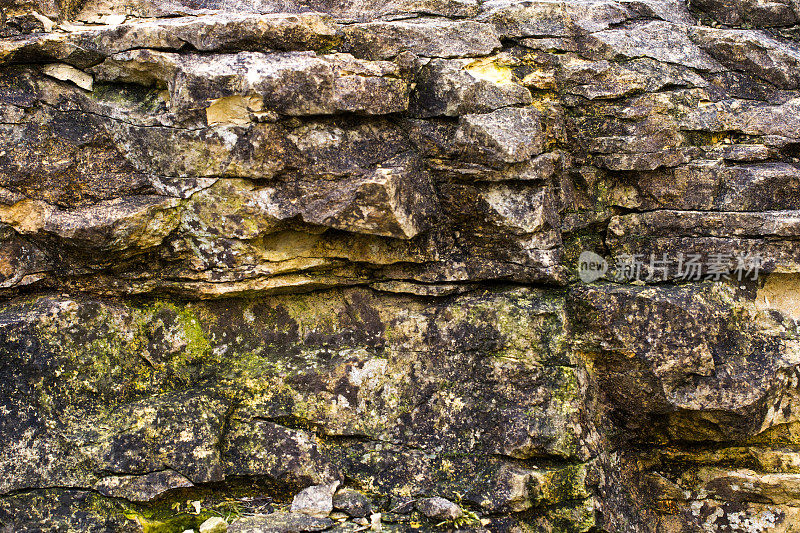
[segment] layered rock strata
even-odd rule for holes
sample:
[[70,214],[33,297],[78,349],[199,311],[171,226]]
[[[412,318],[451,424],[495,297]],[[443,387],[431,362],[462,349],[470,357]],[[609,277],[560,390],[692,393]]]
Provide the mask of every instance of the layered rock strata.
[[[57,2],[9,0],[0,6],[0,532],[178,532],[230,525],[230,531],[433,530],[644,533],[799,531],[800,507],[800,5],[787,1],[657,0],[413,0],[341,2],[261,0],[65,0]],[[292,500],[301,490],[322,485],[328,502],[306,515]],[[610,262],[606,275],[586,284],[582,251]]]

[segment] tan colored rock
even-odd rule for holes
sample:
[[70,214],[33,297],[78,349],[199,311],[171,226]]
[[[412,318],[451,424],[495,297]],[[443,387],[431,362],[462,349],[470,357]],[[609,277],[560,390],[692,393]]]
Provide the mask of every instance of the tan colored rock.
[[66,64],[50,64],[44,66],[42,70],[47,75],[56,79],[73,83],[84,90],[91,91],[93,86],[93,77],[90,75]]
[[218,517],[211,517],[203,522],[199,527],[199,533],[224,533],[228,531],[228,525],[224,518]]
[[763,286],[758,291],[756,298],[756,305],[759,309],[768,310],[776,310],[787,316],[796,320],[800,319],[800,276],[793,274],[781,274],[778,273],[767,276]]
[[233,96],[220,98],[212,101],[210,105],[206,109],[206,119],[209,126],[220,124],[224,124],[245,125],[251,122],[251,118],[252,114],[262,111],[263,107],[263,98],[254,95],[249,96]]

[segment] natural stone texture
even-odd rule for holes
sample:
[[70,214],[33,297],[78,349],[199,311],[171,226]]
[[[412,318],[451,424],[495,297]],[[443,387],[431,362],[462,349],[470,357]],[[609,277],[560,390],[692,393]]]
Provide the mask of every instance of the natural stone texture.
[[77,40],[82,46],[96,49],[100,53],[107,56],[127,50],[148,48],[161,50],[170,49],[180,50],[188,45],[199,51],[264,51],[323,50],[336,45],[339,41],[337,28],[328,18],[316,13],[302,13],[294,14],[278,13],[261,15],[241,13],[220,13],[199,17],[179,17],[147,20],[100,27],[88,26],[77,34]]
[[300,513],[319,518],[324,518],[328,516],[333,509],[333,496],[340,483],[338,480],[328,484],[311,486],[298,493],[292,500],[291,509],[292,513]]
[[63,64],[48,64],[43,67],[42,72],[46,75],[62,81],[68,81],[73,83],[84,90],[91,91],[93,86],[93,77],[71,66]]
[[344,511],[348,515],[352,517],[366,517],[372,514],[372,505],[369,498],[357,491],[350,489],[340,489],[333,497],[333,507],[338,510]]
[[[800,101],[797,2],[785,0],[415,0],[322,2],[318,0],[11,0],[0,11],[0,532],[195,532],[230,519],[229,531],[411,531],[435,529],[588,533],[789,533],[800,520],[798,384],[800,353]],[[575,270],[585,250],[599,269],[608,260],[606,276],[584,284]],[[688,255],[719,267],[714,275],[685,275]],[[761,255],[758,280],[735,274],[736,262]],[[643,278],[629,283],[619,274],[620,259],[631,259]]]
[[166,17],[189,14],[194,15],[202,15],[210,11],[220,11],[254,13],[295,13],[314,9],[346,21],[358,20],[367,21],[382,18],[406,17],[410,14],[424,14],[452,18],[461,18],[473,16],[477,13],[477,1],[469,0],[394,0],[390,2],[371,0],[365,2],[349,0],[335,3],[315,2],[298,2],[283,0],[255,3],[245,0],[222,1],[218,0],[205,0],[201,3],[192,3],[185,0],[171,0],[156,4],[139,0],[126,0],[122,2],[111,2],[107,0],[87,0],[77,18],[93,20],[100,16],[123,14],[138,17]]
[[102,499],[95,492],[66,489],[45,489],[34,493],[6,495],[0,504],[0,519],[4,527],[11,531],[51,532],[60,531],[96,533],[111,531],[118,531],[122,533],[140,533],[143,527],[123,515],[125,507],[111,500]]
[[133,501],[150,501],[170,490],[195,486],[183,476],[171,470],[167,470],[139,476],[111,476],[103,478],[95,485],[95,489],[105,496],[118,497]]
[[704,71],[722,70],[722,66],[690,40],[686,26],[660,21],[653,21],[633,25],[620,29],[610,29],[592,33],[589,39],[590,47],[596,47],[598,53],[611,59],[648,57],[664,63],[681,65]]
[[688,23],[691,19],[684,3],[680,1],[628,1],[590,0],[582,2],[565,2],[558,0],[536,0],[522,3],[509,0],[490,0],[483,3],[479,20],[486,20],[493,23],[502,37],[571,36],[597,32],[638,17],[657,18],[673,22]]
[[608,228],[609,247],[617,253],[641,254],[641,258],[660,257],[664,254],[679,250],[686,256],[699,254],[705,263],[715,256],[729,255],[728,260],[733,260],[733,254],[749,254],[764,258],[761,268],[765,271],[797,272],[800,267],[797,260],[797,242],[799,215],[798,211],[732,212],[709,213],[694,211],[659,210],[648,213],[634,214],[612,218]]
[[243,517],[235,521],[228,529],[228,533],[307,533],[326,530],[333,526],[333,521],[326,518],[317,518],[297,513],[275,513],[268,515]]
[[302,485],[312,483],[328,482],[340,476],[336,466],[324,454],[324,448],[317,443],[314,434],[306,431],[287,428],[275,423],[257,420],[242,421],[233,425],[224,450],[226,474],[237,476],[264,476],[291,485]]
[[735,26],[750,24],[756,27],[773,27],[790,26],[796,23],[798,14],[796,5],[786,0],[747,0],[740,2],[731,2],[724,0],[698,0],[692,3],[693,7],[704,13],[719,23]]
[[705,28],[692,28],[691,38],[728,68],[751,73],[757,77],[780,88],[797,89],[800,84],[800,80],[797,76],[797,71],[800,64],[800,48],[793,44],[785,44],[758,31],[742,30],[721,30]]
[[461,509],[454,503],[446,499],[439,497],[434,497],[430,498],[424,498],[417,501],[415,505],[420,512],[427,517],[439,521],[454,520],[458,518],[462,515]]
[[690,69],[680,66],[661,63],[647,58],[632,60],[628,62],[615,62],[606,60],[588,61],[570,54],[564,57],[553,74],[555,80],[562,84],[565,92],[591,99],[609,99],[635,95],[641,92],[655,92],[670,86],[691,87],[705,87],[709,83]]
[[421,116],[458,116],[473,113],[487,113],[506,106],[531,103],[532,98],[529,90],[514,81],[510,68],[491,62],[486,63],[436,59],[429,62],[419,73],[416,90],[412,97],[412,105]]
[[[71,472],[71,484],[95,486],[97,473],[107,471],[147,474],[169,468],[197,483],[255,475],[290,488],[342,479],[336,467],[344,469],[347,476],[383,490],[411,485],[414,491],[431,491],[434,475],[489,508],[502,508],[504,500],[498,498],[508,481],[502,475],[504,460],[481,463],[477,473],[473,458],[441,457],[434,450],[440,443],[460,452],[519,457],[584,457],[586,453],[577,404],[584,377],[567,365],[559,305],[544,294],[466,296],[454,307],[446,306],[434,312],[421,305],[410,309],[402,296],[388,307],[361,290],[346,295],[307,296],[304,304],[294,308],[295,296],[286,296],[278,307],[240,303],[238,310],[213,304],[192,310],[161,302],[135,310],[98,301],[41,300],[6,309],[2,346],[21,346],[36,338],[37,347],[2,354],[19,362],[3,377],[6,386],[29,390],[25,383],[37,353],[50,353],[53,372],[41,386],[50,392],[47,400],[35,400],[38,413],[62,405],[59,426],[50,434],[30,434],[5,444],[3,462],[9,489],[25,487],[57,472]],[[35,401],[31,391],[10,396],[5,408],[19,414],[5,421],[10,424],[42,424],[14,406]],[[315,433],[322,436],[368,435],[364,444],[341,447],[315,438]],[[84,349],[105,356],[102,366],[83,369],[78,358]],[[470,372],[463,374],[464,354],[472,354],[467,368],[481,367],[486,382],[473,384]],[[86,414],[79,399],[95,397],[95,404],[110,406],[97,414]],[[541,358],[530,376],[523,355],[532,350]],[[80,324],[85,330],[73,329],[68,343],[58,339],[64,324]],[[417,481],[398,471],[406,466],[430,473]],[[330,343],[343,343],[341,355],[325,364]],[[531,390],[563,390],[558,398],[531,396]],[[316,419],[316,432],[285,427]],[[370,442],[397,441],[397,450],[376,448]],[[225,424],[230,395],[241,399]],[[414,354],[433,348],[432,359],[413,360]],[[296,369],[279,371],[285,353]],[[514,505],[552,497],[532,494]],[[326,365],[311,374],[306,360]],[[203,376],[215,376],[216,385],[203,385]],[[430,346],[415,335],[427,330]],[[473,315],[489,317],[483,326]],[[72,382],[58,377],[78,373]],[[491,419],[491,433],[480,430]],[[307,316],[308,305],[318,311]]]
[[435,19],[412,19],[407,21],[380,21],[344,26],[344,40],[343,49],[359,57],[370,59],[390,59],[402,52],[410,52],[419,56],[441,58],[451,58],[485,56],[502,46],[491,25],[468,21],[458,21]]
[[199,527],[199,533],[225,533],[228,529],[228,524],[223,518],[219,517],[212,517],[201,523]]
[[167,87],[169,91],[169,109],[177,114],[205,108],[220,97],[260,95],[265,109],[293,116],[331,114],[339,112],[359,112],[367,114],[382,114],[403,111],[408,107],[408,91],[406,82],[399,77],[399,71],[394,64],[386,62],[366,62],[345,54],[318,55],[310,52],[292,52],[269,54],[254,52],[243,52],[211,56],[178,54],[146,50],[134,50],[113,55],[92,70],[97,81],[131,83],[147,86]]
[[486,114],[468,114],[461,117],[459,127],[455,134],[455,141],[467,156],[476,156],[489,162],[516,163],[522,162],[542,152],[543,148],[541,119],[541,115],[534,110],[527,108],[505,108]]

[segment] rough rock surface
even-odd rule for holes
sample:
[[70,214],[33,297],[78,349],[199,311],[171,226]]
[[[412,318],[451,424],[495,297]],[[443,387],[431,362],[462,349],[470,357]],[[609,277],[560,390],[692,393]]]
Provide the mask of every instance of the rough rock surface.
[[333,496],[340,483],[338,480],[328,484],[311,486],[303,490],[294,497],[292,502],[291,509],[292,513],[300,513],[320,518],[325,518],[333,511]]
[[[317,0],[7,0],[0,2],[0,532],[194,532],[214,517],[231,532],[455,529],[587,533],[790,533],[800,521],[800,3],[788,0],[415,0],[322,2]],[[586,284],[578,276],[583,250],[612,262],[605,276]],[[755,257],[764,262],[737,277],[737,261]],[[298,505],[293,508],[325,486],[323,506]]]
[[455,520],[461,516],[462,512],[458,505],[446,499],[439,497],[424,498],[416,502],[416,508],[425,516],[431,519],[439,521]]
[[360,518],[369,516],[372,512],[372,504],[368,497],[355,490],[345,488],[338,491],[333,497],[332,501],[334,509],[342,511],[351,517]]

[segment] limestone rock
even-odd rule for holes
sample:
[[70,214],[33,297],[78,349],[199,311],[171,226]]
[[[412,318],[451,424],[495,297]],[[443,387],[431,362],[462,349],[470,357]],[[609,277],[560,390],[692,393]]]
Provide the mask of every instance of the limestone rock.
[[369,62],[356,59],[346,54],[319,55],[309,52],[287,52],[268,55],[256,52],[243,52],[210,56],[177,54],[146,50],[137,50],[113,55],[92,69],[97,80],[133,83],[148,86],[155,85],[169,88],[171,110],[180,113],[199,108],[203,109],[220,97],[260,95],[264,108],[288,115],[316,115],[343,112],[359,112],[367,114],[383,114],[402,111],[408,107],[408,89],[396,66],[387,62]]
[[692,28],[691,38],[716,59],[729,68],[748,72],[778,87],[789,89],[797,89],[800,82],[794,75],[800,60],[800,49],[791,44],[784,44],[758,31],[744,30],[720,30],[704,28]]
[[420,515],[462,530],[590,533],[789,532],[800,522],[800,303],[800,100],[797,1],[791,0],[345,0],[9,0],[0,9],[0,532],[196,531],[229,525],[229,531],[412,531]]
[[430,498],[424,498],[417,501],[415,505],[420,512],[427,517],[433,520],[445,521],[458,519],[462,514],[460,507],[454,503],[446,499],[439,497],[434,497]]
[[344,511],[348,515],[356,518],[369,516],[372,512],[372,505],[369,499],[359,492],[351,489],[340,489],[335,494],[333,498],[333,507],[338,510]]
[[794,4],[781,0],[750,0],[734,3],[717,0],[700,0],[692,5],[719,23],[735,26],[740,26],[746,24],[751,24],[756,27],[773,27],[790,26],[797,21],[797,10]]
[[294,485],[329,483],[339,475],[335,465],[324,455],[324,448],[317,443],[313,435],[301,430],[290,429],[268,421],[254,420],[237,424],[231,429],[228,443],[224,451],[226,459],[225,471],[228,475],[239,476],[265,476],[283,483]]
[[70,40],[83,47],[94,50],[106,57],[128,50],[137,49],[180,50],[188,45],[199,51],[286,51],[323,50],[339,43],[338,29],[329,18],[317,13],[308,12],[295,14],[281,13],[260,14],[250,13],[218,13],[199,17],[192,16],[135,20],[116,25],[86,26]]
[[275,513],[268,515],[260,515],[244,517],[234,521],[228,529],[228,533],[307,533],[326,530],[333,526],[333,521],[327,518],[316,518],[305,514],[295,513]]
[[522,3],[505,0],[491,0],[482,4],[482,12],[478,18],[493,23],[502,37],[556,36],[595,32],[623,22],[631,17],[631,13],[620,3],[601,0],[586,2],[581,4],[556,2],[547,0]]
[[412,19],[407,21],[379,21],[352,25],[344,27],[344,50],[366,59],[390,59],[402,52],[411,52],[419,56],[443,58],[470,57],[487,55],[502,46],[491,25],[468,21],[445,21],[434,19]]
[[592,33],[590,41],[597,41],[598,53],[615,58],[621,57],[628,58],[648,57],[664,63],[681,65],[705,71],[720,71],[723,67],[691,40],[686,26],[660,21],[652,21],[633,25],[620,29],[610,29]]
[[228,529],[228,525],[224,518],[218,517],[211,517],[203,522],[199,527],[199,533],[225,533]]
[[99,492],[107,496],[123,498],[132,501],[150,501],[170,490],[195,486],[183,476],[171,470],[162,471],[140,476],[112,476],[104,478],[94,486]]
[[542,152],[544,147],[541,115],[531,108],[506,108],[485,114],[469,114],[461,117],[459,127],[455,134],[455,141],[467,154],[493,161],[508,163],[522,162]]
[[513,75],[509,67],[496,64],[492,62],[462,61],[452,61],[435,59],[429,62],[419,73],[416,90],[412,97],[412,105],[421,116],[458,116],[473,113],[487,113],[506,106],[530,103],[532,99],[529,90],[513,80]]
[[93,81],[92,76],[70,66],[63,64],[50,64],[43,67],[43,72],[49,76],[64,81],[68,81],[73,83],[79,87],[88,91],[92,91]]
[[338,480],[328,484],[312,486],[305,489],[296,495],[292,500],[291,511],[294,513],[300,513],[319,518],[324,518],[328,516],[333,509],[333,496],[340,483]]

